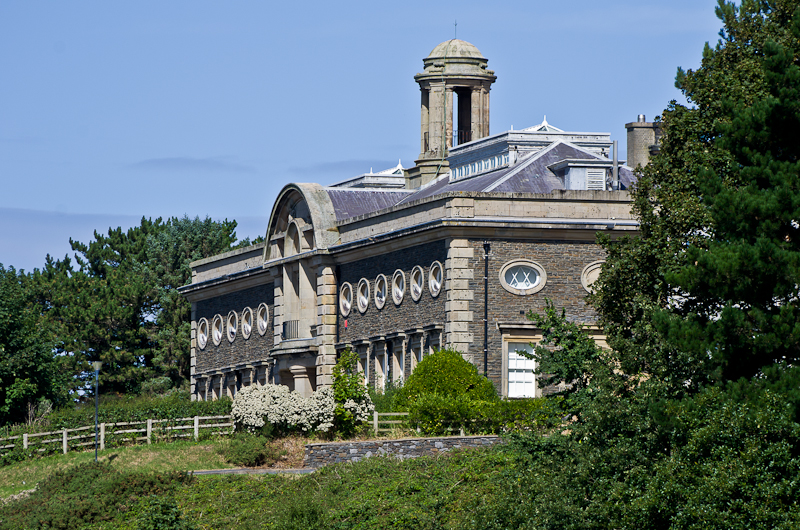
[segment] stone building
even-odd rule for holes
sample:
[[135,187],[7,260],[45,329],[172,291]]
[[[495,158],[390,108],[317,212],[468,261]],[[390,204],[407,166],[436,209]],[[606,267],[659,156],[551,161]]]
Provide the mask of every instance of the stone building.
[[596,316],[585,300],[605,256],[595,242],[598,231],[615,237],[638,230],[631,213],[628,189],[636,179],[630,168],[617,162],[609,133],[566,132],[547,123],[492,135],[489,129],[489,90],[496,77],[475,45],[454,39],[438,45],[424,61],[424,71],[415,77],[421,89],[421,153],[414,167],[372,172],[329,186],[304,182],[287,185],[277,196],[263,243],[192,263],[192,283],[180,289],[192,305],[192,392],[197,400],[232,395],[243,385],[268,382],[286,385],[304,394],[332,383],[332,370],[339,352],[348,347],[358,352],[365,381],[378,387],[407,377],[424,356],[440,347],[456,348],[507,397],[540,395],[530,361],[516,353],[541,338],[540,333],[524,316],[528,310],[541,311],[548,297],[573,320],[590,326]]

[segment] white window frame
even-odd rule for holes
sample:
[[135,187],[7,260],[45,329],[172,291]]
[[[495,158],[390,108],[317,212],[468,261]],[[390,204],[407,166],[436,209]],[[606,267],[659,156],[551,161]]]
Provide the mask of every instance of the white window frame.
[[[509,352],[514,352],[510,348],[511,344],[519,343],[530,344],[528,343],[538,344],[542,339],[542,335],[538,334],[503,334],[503,341],[502,383],[502,396],[510,398],[537,397],[541,397],[541,389],[534,373],[534,389],[532,395],[510,395],[509,391],[510,381],[510,357]],[[535,362],[531,360],[531,369],[535,369]]]

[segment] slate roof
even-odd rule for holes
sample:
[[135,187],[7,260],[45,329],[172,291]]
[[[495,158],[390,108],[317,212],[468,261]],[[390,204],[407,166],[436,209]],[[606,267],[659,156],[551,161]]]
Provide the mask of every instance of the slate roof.
[[[558,141],[543,149],[519,160],[514,166],[502,168],[472,177],[455,180],[444,178],[416,191],[382,190],[359,188],[340,188],[330,187],[325,189],[332,201],[337,221],[359,216],[401,204],[449,192],[483,192],[548,194],[555,190],[564,190],[563,182],[547,167],[565,159],[608,160],[572,144]],[[625,166],[619,166],[620,185],[623,190],[628,189],[635,181],[635,176],[631,170]]]
[[[607,160],[566,142],[556,142],[548,147],[519,160],[515,165],[475,176],[454,180],[443,179],[404,198],[400,203],[405,203],[437,195],[441,193],[464,191],[469,192],[528,193],[546,194],[564,189],[563,182],[547,167],[564,159]],[[621,189],[628,189],[635,181],[635,176],[629,168],[620,165],[619,172]]]
[[398,203],[411,192],[394,190],[388,191],[358,188],[325,188],[332,202],[337,221],[369,213],[393,206]]

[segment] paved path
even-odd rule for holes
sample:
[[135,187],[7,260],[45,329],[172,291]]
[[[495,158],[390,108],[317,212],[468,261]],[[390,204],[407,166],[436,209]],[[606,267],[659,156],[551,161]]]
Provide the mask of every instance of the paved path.
[[190,472],[196,475],[207,475],[230,474],[305,474],[312,473],[316,470],[312,468],[286,469],[261,469],[239,468],[234,469],[203,470]]

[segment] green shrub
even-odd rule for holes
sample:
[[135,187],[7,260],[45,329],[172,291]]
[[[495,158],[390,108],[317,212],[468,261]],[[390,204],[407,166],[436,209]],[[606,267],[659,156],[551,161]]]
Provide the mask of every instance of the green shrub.
[[411,402],[416,401],[423,394],[431,393],[449,397],[463,396],[471,400],[483,400],[490,401],[498,399],[497,392],[492,382],[478,373],[476,367],[467,361],[456,350],[442,349],[423,359],[416,367],[398,394],[395,406],[400,410],[407,409]]
[[157,496],[153,495],[141,499],[134,507],[128,515],[127,519],[133,522],[135,530],[194,530],[196,527],[188,522],[183,516],[174,499],[170,496]]
[[286,452],[276,450],[268,445],[269,439],[263,436],[256,436],[247,432],[241,432],[230,438],[221,442],[216,451],[221,455],[230,463],[238,466],[253,467],[272,464],[280,458]]
[[496,400],[489,401],[471,399],[466,395],[452,397],[429,393],[420,395],[418,399],[410,404],[408,422],[414,428],[418,428],[425,435],[439,435],[458,434],[461,429],[467,434],[496,434],[509,432],[538,430],[555,424],[560,419],[546,399]]
[[334,397],[336,404],[334,414],[334,430],[346,436],[352,435],[358,426],[366,422],[371,418],[374,406],[367,390],[363,383],[363,376],[357,370],[358,355],[348,348],[341,355],[333,370],[333,385]]
[[28,497],[0,507],[0,528],[40,528],[69,529],[90,527],[119,518],[143,496],[170,494],[178,486],[192,481],[192,477],[184,473],[154,473],[120,472],[107,463],[91,462],[56,472],[38,485],[38,489]]
[[397,411],[397,406],[398,398],[402,385],[402,381],[391,381],[386,383],[385,387],[380,391],[371,385],[368,388],[369,395],[374,405],[374,410],[381,413],[388,412],[393,412]]

